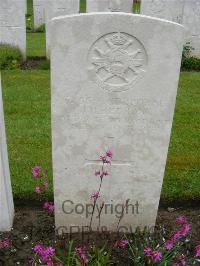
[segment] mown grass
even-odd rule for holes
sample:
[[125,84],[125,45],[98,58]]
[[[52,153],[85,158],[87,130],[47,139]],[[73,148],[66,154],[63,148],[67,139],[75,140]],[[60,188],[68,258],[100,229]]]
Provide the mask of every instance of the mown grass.
[[200,198],[200,147],[199,149],[200,141],[200,73],[190,72],[185,72],[181,74],[175,112],[174,120],[167,164],[162,195],[167,199],[191,199]]
[[[31,71],[14,70],[12,71],[3,71],[2,75],[3,83],[3,89],[5,116],[10,165],[14,196],[17,198],[22,198],[27,199],[35,197],[34,188],[34,183],[31,177],[31,167],[36,164],[45,166],[48,171],[48,178],[52,188],[51,157],[51,141],[50,118],[50,94],[49,71],[41,71],[43,70]],[[48,192],[52,195],[51,191]]]
[[27,33],[27,57],[45,57],[46,55],[46,46],[45,33],[39,33],[33,32],[35,33]]
[[[50,77],[49,71],[41,70],[26,71],[18,70],[3,71],[2,75],[3,81],[3,91],[5,110],[5,115],[11,172],[14,194],[15,198],[34,199],[36,196],[34,192],[34,183],[31,178],[31,166],[38,164],[48,168],[48,177],[51,187],[48,196],[52,197],[52,179],[51,146],[50,107]],[[193,72],[181,73],[172,133],[169,152],[162,193],[162,198],[169,200],[179,200],[200,199],[200,148],[199,150],[200,138],[200,74]]]

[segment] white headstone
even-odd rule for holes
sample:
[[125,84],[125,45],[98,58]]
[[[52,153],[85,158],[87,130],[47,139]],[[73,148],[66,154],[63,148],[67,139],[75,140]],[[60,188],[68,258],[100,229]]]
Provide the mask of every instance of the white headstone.
[[87,8],[87,12],[128,12],[132,13],[133,9],[133,0],[87,0],[86,4]]
[[25,13],[26,15],[28,10],[27,7],[27,0],[24,0],[25,4],[24,2],[25,8]]
[[193,48],[192,53],[190,53],[194,56],[200,57],[200,0],[190,0],[185,2],[184,13],[183,20],[183,24],[186,28],[188,30],[187,33],[187,40]]
[[34,18],[34,28],[36,29],[41,26],[41,25],[45,23],[45,0],[33,0],[33,4]]
[[1,86],[1,78],[0,81],[0,231],[9,231],[11,228],[13,223],[14,209],[12,191],[11,187],[10,174],[9,168],[8,157],[6,141],[5,126],[4,122],[3,105]]
[[[139,205],[138,210],[139,214],[130,207],[128,212],[124,216],[120,224],[129,231],[137,226],[154,226],[156,218],[165,167],[172,124],[178,83],[183,42],[184,27],[172,22],[144,16],[116,12],[112,13],[96,13],[59,17],[52,20],[51,45],[52,119],[53,164],[56,227],[65,226],[68,231],[70,226],[88,226],[90,217],[86,218],[86,210],[81,207],[92,203],[90,195],[99,188],[100,178],[92,173],[101,167],[101,163],[98,159],[100,154],[108,149],[112,150],[114,155],[109,176],[104,177],[101,193],[98,204],[104,202],[113,205],[113,214],[109,206],[105,215],[104,210],[101,219],[101,225],[112,231],[116,230],[119,218],[115,217],[119,211],[119,204],[124,204],[128,198],[131,205]],[[96,212],[93,224],[93,230],[97,230],[98,221]]]
[[63,15],[74,14],[79,13],[80,3],[79,5],[79,0],[46,0],[45,5],[45,11],[46,29],[46,52],[47,58],[50,58],[50,28],[49,24],[52,18]]
[[183,16],[184,2],[186,0],[141,0],[141,9],[140,13],[146,15],[160,18],[165,19],[179,23],[182,23]]
[[24,58],[26,57],[26,28],[25,13],[25,9],[24,0],[2,0],[4,1],[0,1],[0,43],[7,44],[18,47],[20,49],[23,54]]

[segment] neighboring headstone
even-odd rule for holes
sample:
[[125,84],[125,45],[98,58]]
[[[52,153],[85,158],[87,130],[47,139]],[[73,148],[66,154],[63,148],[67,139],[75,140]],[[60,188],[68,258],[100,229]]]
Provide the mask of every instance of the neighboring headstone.
[[24,2],[25,8],[25,13],[26,15],[28,11],[27,6],[27,0],[24,0],[25,4]]
[[87,0],[86,4],[87,8],[87,12],[128,12],[132,13],[133,9],[133,0],[95,0]]
[[63,15],[74,14],[79,13],[80,6],[79,1],[80,0],[47,0],[45,2],[45,11],[46,29],[46,52],[47,58],[50,58],[50,28],[49,24],[52,18]]
[[183,18],[183,14],[184,4],[185,0],[141,0],[141,9],[140,13],[144,15],[146,15],[160,18],[168,20],[179,23],[182,23]]
[[187,40],[193,48],[194,50],[191,51],[191,55],[198,57],[200,57],[200,1],[198,0],[190,0],[185,2],[184,13],[183,20],[183,24],[186,28],[188,30],[187,35]]
[[[104,177],[98,204],[104,202],[110,206],[101,214],[101,225],[112,231],[116,231],[122,205],[129,199],[129,209],[120,222],[120,226],[124,226],[124,230],[130,231],[139,226],[154,226],[156,218],[166,161],[176,99],[183,43],[184,27],[176,23],[149,17],[124,13],[92,13],[54,18],[52,22],[51,37],[52,122],[53,164],[55,212],[56,227],[69,232],[70,228],[83,230],[82,226],[88,226],[90,221],[90,214],[86,219],[86,212],[87,204],[93,204],[90,196],[93,192],[98,190],[100,178],[92,174],[102,166],[98,156],[108,149],[112,150],[114,155],[109,176]],[[97,230],[98,222],[96,208],[92,230]],[[91,205],[88,210],[91,214]]]
[[33,0],[33,4],[34,18],[34,28],[36,29],[41,26],[41,25],[45,23],[45,0]]
[[8,157],[6,141],[5,126],[4,122],[3,105],[1,86],[1,78],[0,80],[0,231],[8,231],[12,228],[14,213],[14,209],[12,192],[11,185],[9,168]]
[[26,30],[25,11],[24,0],[2,0],[4,1],[0,1],[0,43],[7,44],[18,47],[21,51],[25,59],[26,55]]

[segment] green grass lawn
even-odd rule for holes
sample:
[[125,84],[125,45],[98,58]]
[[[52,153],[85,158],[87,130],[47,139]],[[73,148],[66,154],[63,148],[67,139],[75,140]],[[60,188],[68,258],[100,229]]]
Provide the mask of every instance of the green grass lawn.
[[36,164],[45,166],[48,171],[48,177],[51,185],[52,178],[51,167],[51,140],[50,117],[50,95],[49,72],[40,70],[34,71],[26,71],[17,70],[13,71],[5,71],[2,73],[3,83],[5,118],[7,133],[7,138],[9,153],[10,167],[12,179],[14,196],[18,198],[34,198],[34,183],[31,178],[31,167]]
[[45,33],[38,33],[34,32],[36,33],[27,33],[27,57],[45,57],[46,55],[46,46],[45,37]]
[[192,73],[186,72],[181,74],[175,112],[174,120],[171,139],[167,164],[162,195],[168,199],[189,199],[200,198],[200,147],[199,149],[200,141],[200,73],[194,72]]
[[[37,196],[34,192],[34,183],[31,178],[31,166],[38,164],[48,168],[48,178],[51,184],[51,188],[48,195],[52,197],[52,179],[51,146],[50,109],[50,81],[49,71],[41,70],[25,71],[17,70],[11,71],[3,71],[2,75],[3,81],[3,90],[5,110],[5,115],[11,172],[14,194],[15,198],[33,199]],[[162,194],[163,199],[171,200],[200,198],[200,151],[199,147],[200,139],[200,89],[200,73],[185,73],[181,74],[171,140]]]

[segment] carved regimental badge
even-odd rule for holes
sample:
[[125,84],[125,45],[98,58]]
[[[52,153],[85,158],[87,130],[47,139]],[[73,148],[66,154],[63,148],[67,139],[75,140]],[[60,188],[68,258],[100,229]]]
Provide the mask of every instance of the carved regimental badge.
[[145,71],[147,63],[147,57],[146,52],[142,44],[134,37],[126,33],[118,32],[114,32],[105,35],[98,39],[92,46],[89,52],[89,56],[88,60],[90,65],[89,70],[93,72],[97,81],[101,87],[106,89],[110,91],[124,91],[131,88],[133,84]]

